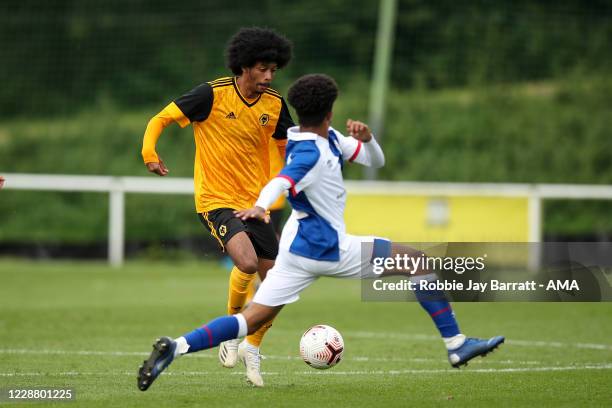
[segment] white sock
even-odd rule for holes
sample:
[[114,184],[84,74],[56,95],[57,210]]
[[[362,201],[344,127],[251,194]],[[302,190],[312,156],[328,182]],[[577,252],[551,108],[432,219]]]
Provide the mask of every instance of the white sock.
[[428,282],[434,282],[439,279],[438,278],[436,274],[434,272],[422,275],[414,275],[409,278],[410,281],[416,285],[417,283],[418,285],[421,280],[424,280]]
[[242,314],[243,313],[239,313],[234,315],[238,322],[239,327],[238,331],[237,338],[245,337],[248,333],[248,328],[246,320]]
[[444,338],[443,339],[446,346],[447,350],[454,350],[462,346],[465,341],[466,337],[466,336],[462,334],[459,334],[452,337]]
[[246,338],[242,341],[244,341],[247,348],[249,350],[253,352],[259,352],[259,347],[252,345]]
[[176,348],[174,352],[174,358],[176,358],[186,353],[190,347],[185,338],[181,336],[182,337],[180,337],[174,340],[177,344]]

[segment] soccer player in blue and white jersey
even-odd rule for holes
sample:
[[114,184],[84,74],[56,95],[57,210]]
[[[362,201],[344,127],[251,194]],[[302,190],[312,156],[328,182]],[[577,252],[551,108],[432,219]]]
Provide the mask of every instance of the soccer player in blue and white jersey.
[[[220,317],[176,339],[163,337],[154,344],[152,353],[139,370],[138,387],[144,391],[174,359],[181,355],[215,347],[224,341],[241,337],[254,332],[263,324],[275,317],[284,305],[297,301],[301,292],[321,276],[340,278],[365,278],[374,277],[371,261],[376,258],[402,256],[424,256],[420,252],[402,245],[392,244],[389,240],[368,236],[355,236],[346,233],[344,218],[346,195],[342,173],[343,164],[350,162],[376,167],[384,165],[384,154],[366,125],[361,122],[349,120],[346,128],[351,137],[346,137],[331,127],[332,108],[338,92],[335,80],[325,75],[316,74],[303,76],[293,84],[288,93],[288,101],[296,110],[300,125],[288,130],[287,161],[282,171],[263,188],[254,207],[236,212],[236,216],[244,220],[251,218],[269,221],[267,210],[284,191],[289,191],[289,201],[293,210],[281,234],[278,258],[247,309],[236,315]],[[446,346],[451,365],[457,367],[480,355],[484,356],[505,341],[499,336],[484,340],[467,337],[461,333],[450,305],[443,292],[415,290],[415,294],[421,305],[430,315]],[[410,275],[413,280],[437,280],[436,275],[426,270],[394,270],[389,273]],[[262,386],[263,382],[257,383],[258,375],[251,377],[247,368],[247,378],[253,385]],[[242,359],[249,358],[247,351],[239,350]],[[371,253],[362,254],[365,249]]]

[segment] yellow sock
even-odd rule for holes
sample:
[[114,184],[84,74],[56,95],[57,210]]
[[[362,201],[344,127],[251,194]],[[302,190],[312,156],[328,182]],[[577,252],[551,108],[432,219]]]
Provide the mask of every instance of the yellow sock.
[[240,312],[245,305],[248,291],[249,284],[254,280],[256,274],[248,274],[241,271],[234,266],[230,274],[228,300],[228,314],[232,315]]
[[263,337],[270,327],[272,327],[273,320],[270,320],[264,324],[254,333],[246,337],[247,342],[252,345],[259,348],[261,344]]
[[247,289],[247,294],[245,304],[249,303],[251,301],[255,294],[256,290],[256,286],[258,279],[254,279],[250,281],[248,286]]

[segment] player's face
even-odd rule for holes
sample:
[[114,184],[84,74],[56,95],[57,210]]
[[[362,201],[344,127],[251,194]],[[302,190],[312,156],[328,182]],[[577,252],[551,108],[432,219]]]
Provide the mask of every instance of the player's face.
[[252,67],[245,70],[247,77],[252,88],[254,92],[258,93],[262,93],[270,86],[273,79],[277,70],[277,63],[270,63],[258,62]]

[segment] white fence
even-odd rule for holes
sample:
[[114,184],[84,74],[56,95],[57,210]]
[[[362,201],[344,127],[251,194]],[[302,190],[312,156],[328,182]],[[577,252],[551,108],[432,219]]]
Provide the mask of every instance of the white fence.
[[[189,178],[162,178],[154,176],[146,177],[81,176],[59,175],[0,173],[6,178],[5,189],[86,192],[109,192],[109,223],[108,246],[109,262],[114,266],[122,266],[124,258],[124,235],[125,193],[193,194],[193,180]],[[405,182],[360,181],[346,181],[348,193],[423,196],[471,196],[520,197],[529,199],[529,242],[540,242],[542,226],[542,199],[601,199],[612,200],[612,186],[604,185],[520,184],[470,183]]]

